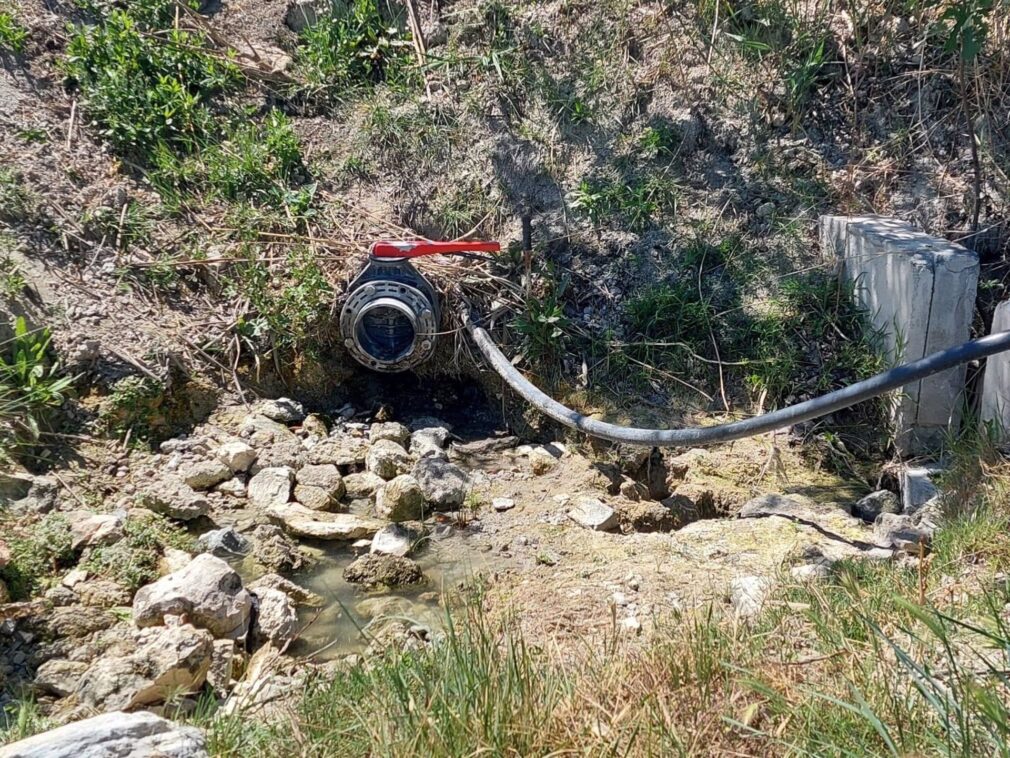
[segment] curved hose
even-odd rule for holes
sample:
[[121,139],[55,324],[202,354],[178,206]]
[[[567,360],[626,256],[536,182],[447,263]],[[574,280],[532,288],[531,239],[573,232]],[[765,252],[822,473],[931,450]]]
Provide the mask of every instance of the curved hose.
[[997,333],[931,354],[913,362],[901,365],[849,386],[801,403],[748,419],[706,427],[663,430],[622,426],[592,419],[554,400],[524,378],[493,342],[487,332],[469,318],[465,324],[475,344],[488,362],[510,387],[545,415],[565,425],[595,437],[621,443],[663,447],[713,444],[761,434],[825,415],[967,362],[1010,350],[1010,331]]

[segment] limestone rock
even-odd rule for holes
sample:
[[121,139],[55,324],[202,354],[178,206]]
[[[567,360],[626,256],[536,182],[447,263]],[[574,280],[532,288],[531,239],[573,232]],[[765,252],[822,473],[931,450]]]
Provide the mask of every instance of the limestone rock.
[[363,439],[340,434],[319,442],[309,451],[309,464],[332,464],[340,468],[364,465],[368,449],[367,443]]
[[759,576],[742,576],[732,580],[730,586],[730,599],[737,615],[744,618],[751,617],[760,612],[771,589],[771,583],[767,578]]
[[94,578],[77,584],[73,589],[79,599],[84,605],[105,608],[128,606],[131,602],[132,594],[129,589],[114,581],[106,579]]
[[500,497],[492,499],[492,508],[497,512],[504,512],[510,510],[515,507],[515,502],[513,498]]
[[421,519],[424,515],[424,497],[421,489],[415,478],[409,475],[401,475],[392,479],[377,490],[376,495],[376,513],[380,518],[384,518],[394,522]]
[[267,508],[288,503],[290,499],[292,486],[294,479],[294,473],[289,467],[282,466],[262,469],[250,479],[248,486],[248,498],[256,506]]
[[296,475],[295,497],[298,502],[314,510],[332,510],[337,508],[339,499],[345,494],[345,486],[337,466],[333,464],[309,464],[301,468]]
[[258,414],[252,413],[243,420],[239,433],[254,447],[265,447],[273,445],[280,445],[291,442],[299,442],[296,436],[286,425],[277,422]]
[[239,478],[233,478],[219,484],[215,489],[215,491],[233,498],[241,499],[246,497],[247,491],[245,484]]
[[410,554],[419,541],[425,537],[427,533],[422,523],[417,522],[390,523],[374,535],[371,543],[370,552],[404,557]]
[[142,505],[152,511],[180,520],[191,520],[206,515],[210,509],[208,501],[182,480],[172,476],[169,476],[154,482],[140,494],[139,500]]
[[347,497],[353,499],[362,499],[372,497],[385,480],[370,472],[361,472],[347,475],[343,477]]
[[296,604],[318,607],[324,604],[323,598],[317,594],[275,573],[267,573],[250,583],[247,588],[256,595],[263,589],[273,589],[284,593]]
[[582,527],[596,531],[609,531],[616,528],[619,524],[619,516],[614,510],[596,498],[582,498],[568,513],[569,517]]
[[123,517],[119,514],[101,514],[83,510],[77,510],[66,513],[65,517],[69,523],[73,550],[78,551],[86,547],[112,544],[123,538]]
[[409,464],[409,455],[403,447],[395,442],[383,439],[371,445],[366,456],[365,463],[367,470],[384,479],[389,480],[407,472]]
[[181,693],[194,692],[203,684],[210,665],[213,649],[213,638],[208,631],[187,624],[147,630],[139,634],[139,645],[135,653],[122,657],[100,656],[82,675],[74,691],[80,702],[91,707],[109,710],[127,710],[157,703]]
[[343,575],[345,580],[351,583],[362,584],[368,587],[384,586],[391,587],[418,583],[423,581],[424,577],[419,565],[408,558],[374,553],[369,553],[358,558],[344,569]]
[[236,643],[232,640],[214,640],[211,662],[206,677],[207,683],[218,697],[225,698],[232,687],[232,680],[235,669]]
[[396,443],[401,446],[406,446],[411,436],[410,430],[403,424],[396,422],[373,423],[369,430],[369,439],[372,444],[380,440],[388,440]]
[[557,464],[557,458],[543,447],[536,447],[529,454],[529,459],[532,472],[536,475],[543,475],[553,470]]
[[272,524],[263,524],[256,527],[250,535],[255,544],[254,554],[257,561],[271,571],[282,572],[292,572],[301,569],[306,563],[306,558],[295,542],[285,535],[283,531],[279,526]]
[[254,411],[259,414],[273,421],[285,424],[296,423],[305,418],[305,410],[301,404],[288,398],[279,398],[272,400],[264,400],[256,404]]
[[871,523],[882,513],[899,514],[902,508],[899,496],[887,490],[878,490],[867,495],[853,505],[853,515]]
[[208,758],[203,732],[194,727],[181,726],[146,711],[133,713],[112,712],[66,725],[0,748],[3,758],[154,758]]
[[279,590],[266,587],[262,587],[255,592],[258,600],[258,610],[253,630],[254,639],[259,643],[268,642],[282,648],[295,638],[298,628],[297,614],[287,594]]
[[177,473],[185,483],[195,490],[207,490],[232,477],[232,469],[224,463],[216,459],[185,462],[179,466]]
[[205,553],[196,557],[184,568],[138,590],[134,598],[133,609],[134,620],[138,627],[146,627],[165,623],[165,616],[184,616],[188,622],[210,631],[215,637],[237,639],[244,637],[247,631],[252,605],[252,596],[243,588],[241,578],[229,565],[219,558]]
[[249,554],[252,546],[248,539],[231,527],[226,527],[204,533],[198,538],[198,544],[203,551],[223,558],[232,556]]
[[288,533],[298,537],[326,540],[354,540],[371,536],[384,526],[384,522],[350,513],[331,513],[311,510],[299,504],[275,505],[268,510],[268,515],[282,524]]
[[97,631],[113,627],[116,623],[116,617],[107,610],[95,607],[79,606],[55,607],[41,619],[43,627],[48,634],[57,638],[64,637],[72,639],[77,639],[85,637]]
[[246,472],[257,459],[257,451],[251,446],[241,440],[235,440],[223,444],[216,450],[215,454],[218,460],[225,465],[234,473]]
[[11,559],[11,555],[9,547],[3,539],[0,539],[0,569],[5,568],[9,563]]
[[417,458],[421,458],[433,455],[438,456],[444,455],[444,449],[450,437],[449,429],[439,426],[418,429],[411,434],[409,452]]
[[256,460],[249,469],[249,474],[255,475],[265,469],[286,467],[295,471],[305,464],[309,455],[301,440],[293,437],[292,439],[260,449]]
[[467,474],[457,465],[436,457],[427,457],[420,460],[414,467],[413,476],[417,481],[425,500],[437,509],[452,509],[463,505],[469,486]]
[[74,691],[80,678],[88,668],[87,663],[62,659],[51,659],[38,667],[33,685],[41,693],[54,695],[61,698],[69,695]]
[[911,517],[889,513],[880,513],[874,522],[873,531],[877,543],[885,547],[893,547],[913,555],[919,555],[921,541],[924,553],[929,551],[931,535],[925,530],[915,525]]

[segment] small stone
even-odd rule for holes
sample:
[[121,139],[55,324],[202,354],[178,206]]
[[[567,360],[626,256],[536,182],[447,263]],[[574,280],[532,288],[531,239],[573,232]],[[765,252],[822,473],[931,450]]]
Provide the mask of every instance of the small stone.
[[325,420],[317,414],[309,414],[303,421],[301,427],[302,432],[309,438],[319,440],[326,439],[329,433]]
[[621,622],[621,626],[624,631],[636,635],[641,633],[642,626],[638,619],[632,616],[624,618]]
[[498,512],[504,512],[510,510],[515,507],[515,502],[512,498],[500,497],[492,499],[492,508]]
[[822,562],[817,562],[795,566],[790,570],[790,574],[793,579],[802,582],[811,582],[827,580],[831,575],[831,570],[829,564]]
[[323,598],[317,594],[275,573],[267,573],[250,583],[246,588],[255,593],[262,589],[268,588],[283,592],[296,604],[318,607],[324,604]]
[[418,458],[422,458],[432,455],[440,456],[444,454],[444,449],[451,433],[444,427],[427,427],[416,430],[411,434],[409,450],[411,454]]
[[766,201],[758,206],[755,211],[755,215],[759,218],[764,219],[768,219],[775,213],[776,207],[774,202],[770,201]]
[[232,470],[224,463],[219,460],[213,459],[182,463],[179,467],[177,473],[184,482],[195,490],[207,490],[232,477]]
[[557,464],[557,459],[549,452],[542,447],[537,447],[532,450],[529,455],[529,459],[532,472],[536,475],[543,475],[553,470]]
[[181,480],[173,476],[169,476],[154,482],[138,496],[140,504],[152,511],[180,520],[191,520],[206,515],[210,509],[208,501],[191,487]]
[[369,447],[365,462],[367,470],[385,480],[389,480],[408,471],[409,461],[409,456],[406,450],[400,445],[390,440],[380,440]]
[[217,459],[235,473],[246,472],[257,459],[257,452],[253,447],[241,441],[237,440],[222,444],[215,452]]
[[281,649],[294,639],[298,628],[297,614],[287,594],[279,590],[266,587],[261,587],[256,594],[258,601],[258,609],[253,630],[254,637],[259,643],[269,642]]
[[240,479],[234,478],[217,485],[215,491],[233,498],[242,499],[246,497],[247,493],[246,485]]
[[248,498],[254,505],[265,508],[288,503],[291,496],[292,485],[294,481],[294,472],[288,467],[283,466],[261,469],[248,483]]
[[44,694],[54,695],[61,698],[70,695],[75,689],[80,678],[89,667],[87,663],[60,659],[52,659],[39,666],[33,683],[35,688]]
[[320,511],[313,511],[299,504],[279,504],[268,509],[268,514],[271,518],[281,522],[288,533],[298,537],[327,540],[354,540],[373,536],[386,522],[350,513],[332,513]]
[[885,513],[898,514],[901,510],[901,502],[897,495],[887,490],[878,490],[864,497],[854,504],[852,514],[868,522],[874,522],[878,515]]
[[310,464],[301,468],[296,475],[295,497],[297,501],[314,510],[332,510],[336,508],[340,499],[345,495],[345,485],[337,467],[333,464]]
[[226,527],[205,533],[199,537],[198,544],[203,551],[224,558],[232,556],[248,554],[253,547],[248,539],[243,536],[232,527]]
[[313,464],[333,464],[341,468],[346,467],[365,465],[368,449],[367,444],[361,439],[344,435],[340,435],[318,442],[309,452],[309,462]]
[[272,524],[261,524],[254,529],[250,535],[255,545],[255,559],[269,570],[279,572],[293,572],[302,568],[306,562],[304,555],[296,544],[284,534],[280,527]]
[[911,516],[882,513],[875,520],[873,529],[875,538],[878,544],[884,547],[893,547],[913,555],[918,555],[921,551],[925,553],[929,552],[931,536],[927,531],[914,525]]
[[284,424],[296,423],[305,418],[305,411],[301,404],[288,398],[280,398],[273,400],[263,400],[255,406],[255,412],[273,421]]
[[409,475],[402,475],[394,478],[380,487],[376,493],[376,515],[394,522],[416,520],[424,517],[424,506],[425,500],[421,489],[416,479]]
[[370,545],[370,552],[404,557],[410,554],[418,543],[426,536],[426,531],[420,522],[405,522],[401,523],[392,523],[384,527],[375,534]]
[[607,531],[617,528],[619,521],[618,514],[611,508],[596,498],[582,498],[568,513],[569,517],[582,527],[596,531]]
[[75,552],[87,547],[99,546],[113,544],[123,538],[123,519],[121,515],[115,514],[100,514],[82,510],[76,510],[65,513],[65,518],[69,523],[72,542],[71,547]]

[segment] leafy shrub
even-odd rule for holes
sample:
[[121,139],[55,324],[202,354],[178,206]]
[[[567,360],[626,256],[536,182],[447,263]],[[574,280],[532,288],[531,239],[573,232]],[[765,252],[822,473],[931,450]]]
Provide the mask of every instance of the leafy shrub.
[[28,36],[27,30],[19,24],[15,18],[8,12],[0,12],[0,50],[7,50],[15,54],[21,54],[25,48],[25,42]]
[[47,579],[72,562],[73,555],[69,524],[64,516],[57,514],[49,514],[23,531],[5,530],[5,538],[11,553],[11,562],[0,571],[0,575],[15,599],[26,599],[42,589]]
[[166,547],[186,550],[193,549],[192,540],[183,530],[161,515],[140,510],[130,515],[123,524],[124,538],[111,545],[91,549],[81,565],[90,572],[116,581],[129,589],[134,590],[158,578],[158,563]]
[[69,43],[65,70],[81,91],[85,108],[102,132],[117,148],[143,159],[163,145],[186,154],[200,148],[215,133],[212,97],[236,87],[240,80],[238,67],[219,55],[204,51],[202,35],[171,26],[175,4],[166,0],[143,0],[130,4],[129,10],[112,10],[97,26],[78,30]]
[[41,430],[50,419],[53,411],[64,402],[65,394],[73,382],[73,377],[63,376],[60,368],[50,351],[51,334],[48,329],[30,330],[24,318],[19,316],[13,323],[14,336],[7,345],[0,344],[0,459],[7,458],[18,447],[38,440]]
[[627,182],[610,180],[583,180],[572,195],[571,206],[580,211],[596,225],[606,222],[627,224],[634,231],[643,231],[655,225],[660,217],[669,217],[676,213],[678,194],[676,184],[664,175],[652,174],[643,178],[637,177]]

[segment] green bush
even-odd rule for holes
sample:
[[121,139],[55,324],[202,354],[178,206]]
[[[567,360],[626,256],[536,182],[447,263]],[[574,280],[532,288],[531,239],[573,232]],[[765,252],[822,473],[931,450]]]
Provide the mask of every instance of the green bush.
[[187,550],[193,549],[193,541],[186,532],[163,516],[142,511],[133,512],[125,521],[123,527],[124,538],[112,545],[92,548],[81,565],[90,572],[116,581],[129,589],[134,590],[157,579],[159,561],[166,547]]
[[212,101],[215,96],[236,88],[240,81],[239,69],[222,55],[205,50],[201,34],[172,27],[175,4],[166,0],[143,0],[130,4],[128,10],[113,9],[97,26],[80,28],[68,44],[65,71],[80,89],[86,112],[115,147],[144,161],[159,148],[167,146],[174,151],[190,154],[216,135],[215,114]]
[[15,18],[8,11],[0,12],[0,51],[5,49],[15,54],[21,54],[25,48],[25,42],[28,36],[27,30],[19,24]]
[[22,530],[5,529],[5,538],[11,553],[11,559],[8,565],[0,571],[0,577],[8,587],[14,599],[26,599],[44,588],[47,580],[72,563],[73,555],[69,524],[64,516],[50,513],[29,528]]

